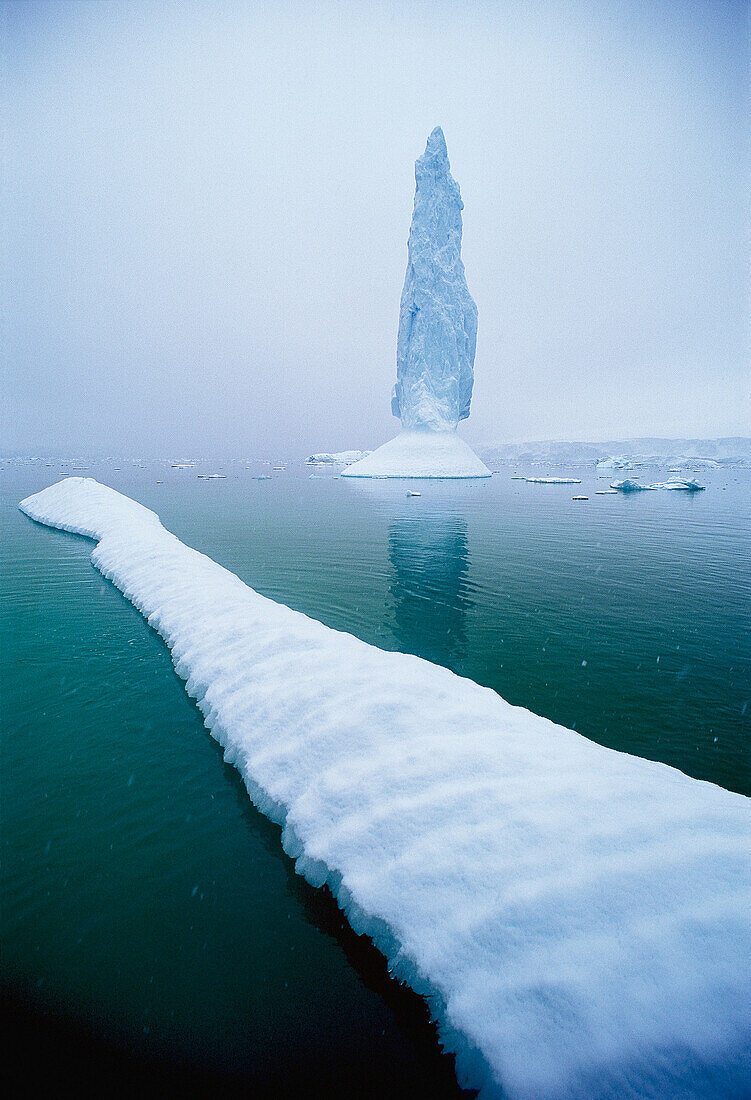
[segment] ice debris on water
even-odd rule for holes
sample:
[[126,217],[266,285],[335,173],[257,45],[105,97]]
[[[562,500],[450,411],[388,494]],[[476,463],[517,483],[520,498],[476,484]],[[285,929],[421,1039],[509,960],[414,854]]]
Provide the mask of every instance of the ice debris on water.
[[581,479],[575,478],[549,477],[528,477],[524,479],[529,483],[540,484],[581,484]]

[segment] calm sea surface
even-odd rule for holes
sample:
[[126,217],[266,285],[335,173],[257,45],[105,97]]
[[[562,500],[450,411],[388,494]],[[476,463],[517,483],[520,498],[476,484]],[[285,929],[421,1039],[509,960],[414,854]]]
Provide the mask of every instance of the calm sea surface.
[[[345,927],[333,902],[298,879],[281,848],[278,829],[256,812],[173,671],[167,648],[122,595],[92,568],[90,540],[42,528],[17,511],[19,499],[71,473],[95,477],[155,509],[166,527],[234,572],[260,592],[383,648],[418,653],[606,746],[665,762],[700,779],[751,795],[751,470],[700,471],[705,493],[595,494],[609,484],[592,470],[503,469],[488,481],[419,483],[421,497],[407,498],[405,482],[352,482],[297,463],[275,472],[258,461],[175,470],[167,464],[3,462],[0,467],[2,535],[2,934],[4,986],[40,1012],[75,1021],[142,1058],[152,1054],[280,1095],[436,1097],[458,1095],[450,1059],[443,1056],[418,1000],[391,983],[379,955]],[[582,486],[528,484],[511,477],[520,473],[580,476]],[[643,480],[666,480],[664,471],[641,470]],[[198,480],[198,472],[224,472],[226,479]]]

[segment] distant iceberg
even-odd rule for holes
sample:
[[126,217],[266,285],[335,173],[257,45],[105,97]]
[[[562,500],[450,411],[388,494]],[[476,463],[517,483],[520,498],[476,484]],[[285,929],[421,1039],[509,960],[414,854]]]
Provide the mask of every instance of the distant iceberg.
[[333,453],[325,452],[320,453],[309,456],[306,461],[309,464],[338,464],[347,465],[361,460],[368,456],[371,452],[366,450],[346,450]]
[[624,455],[619,456],[612,456],[604,458],[598,460],[596,466],[596,470],[601,472],[618,469],[626,469],[630,468],[630,462]]
[[[652,438],[590,442],[535,441],[523,443],[488,443],[478,449],[485,460],[495,464],[545,462],[551,465],[591,464],[608,463],[613,460],[665,468],[678,464],[684,467],[715,469],[751,466],[751,438],[733,437],[718,439],[700,440]],[[603,471],[628,467],[603,465]]]
[[69,478],[23,501],[20,508],[35,520],[99,540],[91,559],[119,587],[169,645],[176,670],[262,812],[283,825],[282,842],[300,874],[317,887],[327,882],[356,932],[368,934],[387,957],[391,971],[426,996],[444,1047],[457,1053],[458,1078],[486,1100],[612,1100],[623,1097],[728,1099],[749,1093],[751,1074],[751,815],[749,800],[655,762],[610,750],[500,698],[496,693],[414,656],[382,651],[259,595],[235,576],[164,529],[155,513],[91,479]]

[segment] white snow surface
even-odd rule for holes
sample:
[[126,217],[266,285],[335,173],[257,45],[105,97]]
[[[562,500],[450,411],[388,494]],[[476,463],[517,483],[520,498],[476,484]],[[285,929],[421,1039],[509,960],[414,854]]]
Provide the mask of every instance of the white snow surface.
[[346,468],[342,473],[343,477],[371,478],[376,477],[405,478],[467,478],[490,477],[491,472],[474,453],[467,443],[453,431],[442,432],[425,430],[405,431],[374,451],[366,458]]
[[23,501],[20,507],[35,520],[97,539],[93,563],[124,592],[168,643],[177,671],[262,812],[284,824],[283,843],[300,873],[317,886],[327,881],[356,931],[370,934],[397,974],[427,996],[444,1044],[457,1052],[457,1075],[487,1096],[516,1100],[740,1097],[751,1088],[751,816],[749,800],[660,764],[614,752],[505,701],[492,691],[416,657],[379,650],[256,594],[234,575],[166,532],[153,512],[89,478],[69,478]]

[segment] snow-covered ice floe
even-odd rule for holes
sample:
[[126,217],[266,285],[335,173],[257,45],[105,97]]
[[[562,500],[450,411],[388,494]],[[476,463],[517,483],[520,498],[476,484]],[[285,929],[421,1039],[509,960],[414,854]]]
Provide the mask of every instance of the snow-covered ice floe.
[[664,483],[657,483],[652,487],[657,490],[669,490],[695,492],[704,490],[705,486],[701,484],[695,479],[673,479]]
[[581,484],[581,479],[575,478],[545,477],[528,477],[524,479],[529,483],[542,484]]
[[382,651],[262,597],[225,569],[165,531],[155,513],[91,479],[69,478],[21,502],[23,512],[43,523],[97,539],[92,559],[166,640],[179,675],[261,811],[283,825],[283,844],[301,874],[316,887],[327,881],[356,931],[370,935],[397,975],[427,997],[445,1047],[456,1052],[458,1077],[486,1097],[538,1100],[743,1096],[751,1086],[751,809],[747,799],[657,763],[612,751],[500,698],[492,691],[416,657]]

